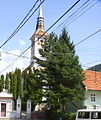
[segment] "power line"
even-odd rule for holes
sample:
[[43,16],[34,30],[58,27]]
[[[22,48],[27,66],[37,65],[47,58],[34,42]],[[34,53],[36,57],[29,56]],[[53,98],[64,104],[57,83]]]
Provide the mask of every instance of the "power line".
[[[32,46],[30,46],[20,55],[11,63],[4,69],[0,72],[1,73],[7,69],[9,67],[20,57]],[[76,46],[82,42],[86,40],[100,32],[101,32],[101,29],[99,29],[99,30],[92,34],[87,37],[76,44],[74,45]],[[38,38],[35,42],[38,40],[39,40]],[[44,35],[46,33],[45,31]],[[42,34],[41,38],[43,36]],[[50,26],[50,28],[51,28],[51,27]],[[49,29],[48,28],[48,30],[49,30]]]
[[[17,26],[17,28],[14,30],[14,32],[8,37],[7,40],[1,45],[0,48],[2,47],[15,36],[15,34],[17,34],[18,32],[28,21],[32,16],[37,11],[41,4],[46,0],[44,0],[39,4],[39,6],[33,11],[32,14],[29,16],[30,13],[31,13],[32,10],[34,9],[35,6],[35,7],[39,0],[36,1],[32,8],[30,9],[30,11],[27,13],[27,15],[24,17],[24,19],[20,22],[20,24]],[[28,16],[29,16],[29,17]],[[28,18],[27,18],[28,17]]]
[[101,32],[101,28],[92,34],[83,39],[74,45],[76,46],[85,41],[91,37],[92,37],[98,33]]
[[[80,2],[80,0],[76,0],[78,1],[74,3],[68,10],[55,21],[46,31],[47,32],[42,33],[44,34],[40,36],[33,44],[38,41],[41,37],[45,35],[45,33],[46,33],[56,24],[70,11],[72,9]],[[21,55],[20,55],[11,63],[5,68],[0,72],[1,73],[11,66],[14,62],[26,52],[31,46],[29,46],[24,52],[23,51]]]
[[[53,33],[56,29],[60,30],[57,28],[60,28],[64,26],[68,21],[66,21],[72,17],[75,17],[72,15],[75,15],[81,8],[87,4],[90,0],[88,0],[75,11],[68,17],[60,24],[58,26],[54,31],[53,29]],[[84,8],[83,7],[83,9],[84,9]]]
[[[10,55],[17,56],[18,58],[19,55],[11,53],[6,51],[4,51],[0,52],[0,53],[4,53]],[[31,59],[30,57],[25,56],[21,56],[22,58],[26,58]]]
[[97,1],[93,4],[82,13],[70,22],[65,26],[67,27],[68,26],[80,17],[90,9],[100,1]]
[[[94,5],[97,4],[99,1],[96,1],[96,2],[94,0],[90,1],[90,3],[88,3],[89,2],[89,0],[86,1],[79,9],[76,10],[73,14],[70,15],[66,20],[62,22],[56,29],[58,28],[58,30],[57,31],[59,31],[59,29],[60,29],[64,26],[66,27],[68,26],[72,23],[77,19],[82,16],[84,13],[86,13],[87,11],[90,10]],[[92,4],[90,7],[88,7],[90,4]],[[83,10],[84,12],[82,12]],[[69,18],[70,20],[68,20]],[[76,16],[78,16],[76,17]],[[75,18],[73,19],[73,18]],[[94,3],[93,2],[94,2]],[[88,3],[88,4],[87,4]],[[92,3],[93,3],[93,4]],[[87,4],[87,5],[86,5]],[[86,5],[86,6],[85,6]],[[82,7],[83,7],[83,8]],[[88,7],[88,8],[87,7]],[[82,9],[81,8],[82,8]],[[87,9],[86,9],[87,8]],[[81,10],[80,9],[81,9]],[[85,10],[86,9],[86,10]],[[79,10],[80,10],[80,11]],[[85,11],[84,11],[85,10]],[[78,11],[79,11],[79,12]],[[82,13],[81,12],[82,12]],[[81,13],[81,14],[80,14]],[[71,19],[70,18],[71,18]],[[68,20],[68,21],[67,20]]]

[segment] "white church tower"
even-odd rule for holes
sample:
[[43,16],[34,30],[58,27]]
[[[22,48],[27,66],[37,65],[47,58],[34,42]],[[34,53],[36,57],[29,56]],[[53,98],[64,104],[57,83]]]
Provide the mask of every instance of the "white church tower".
[[[35,69],[39,66],[35,63],[34,56],[38,58],[40,58],[39,50],[42,46],[43,42],[44,44],[45,38],[47,38],[49,36],[47,32],[45,31],[44,26],[44,18],[42,12],[42,6],[40,6],[38,15],[36,29],[34,33],[30,39],[31,41],[31,65],[30,63],[31,67],[34,67]],[[40,1],[41,3],[41,0]]]

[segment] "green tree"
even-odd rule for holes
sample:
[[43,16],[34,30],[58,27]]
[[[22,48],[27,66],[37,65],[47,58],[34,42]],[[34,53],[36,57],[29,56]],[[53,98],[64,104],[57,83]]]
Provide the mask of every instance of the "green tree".
[[17,99],[17,80],[15,74],[11,72],[9,72],[8,76],[9,74],[10,87],[10,93],[12,93],[15,100]]
[[5,89],[9,90],[9,74],[7,72],[5,80]]
[[4,87],[4,75],[1,75],[0,82],[0,91],[2,91]]
[[54,34],[51,34],[49,38],[45,42],[43,46],[42,44],[42,49],[40,49],[40,53],[41,55],[44,59],[35,58],[37,62],[42,68],[42,70],[40,67],[40,70],[37,76],[38,76],[37,79],[39,79],[43,80],[43,85],[45,90],[45,94],[47,98],[47,102],[56,110],[58,109],[59,105],[62,105],[62,109],[64,113],[66,111],[65,106],[67,102],[68,101],[72,102],[82,100],[82,94],[83,92],[82,87],[82,83],[83,77],[81,65],[79,63],[79,59],[77,55],[75,53],[73,42],[71,42],[67,32],[64,28],[59,38]]
[[34,73],[30,67],[28,70],[23,72],[23,80],[24,78],[23,88],[24,98],[28,99],[28,98],[32,99],[33,102],[34,100],[34,104],[36,104],[40,102],[41,102],[43,94],[42,96],[42,85],[40,85],[41,83],[40,84],[39,79],[37,80],[35,76],[36,75],[38,75]]
[[16,85],[17,83],[16,88],[16,97],[21,96],[22,96],[22,74],[20,69],[16,68],[14,75],[16,78]]

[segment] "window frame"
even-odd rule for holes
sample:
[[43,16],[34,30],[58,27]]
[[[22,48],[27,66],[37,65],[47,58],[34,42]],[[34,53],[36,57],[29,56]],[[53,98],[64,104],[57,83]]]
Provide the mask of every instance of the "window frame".
[[95,94],[91,94],[91,102],[95,102],[96,100],[96,95]]

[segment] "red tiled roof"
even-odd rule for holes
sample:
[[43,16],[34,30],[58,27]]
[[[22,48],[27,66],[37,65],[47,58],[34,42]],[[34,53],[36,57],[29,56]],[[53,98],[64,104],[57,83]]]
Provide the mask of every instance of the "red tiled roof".
[[101,72],[97,72],[89,70],[85,70],[84,72],[85,76],[85,80],[83,81],[83,85],[84,84],[86,89],[91,90],[96,90],[101,91]]

